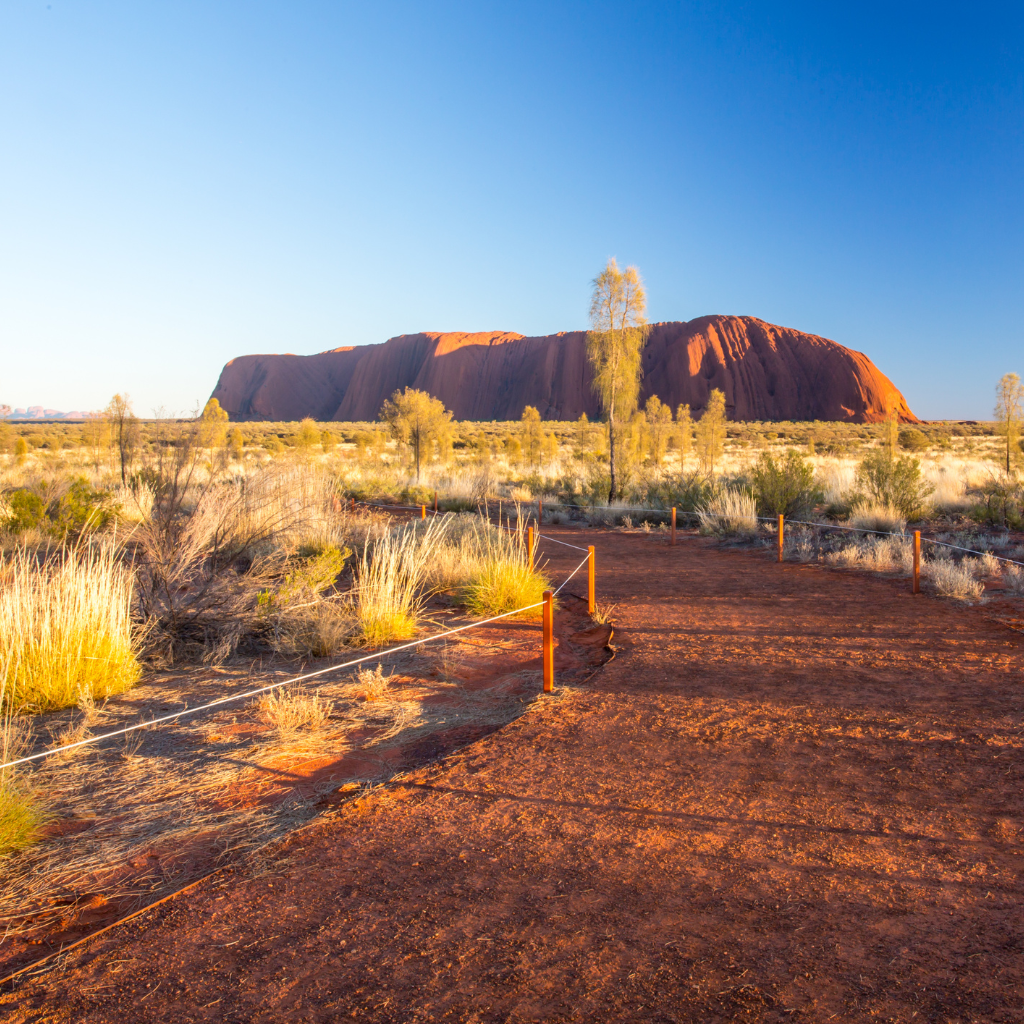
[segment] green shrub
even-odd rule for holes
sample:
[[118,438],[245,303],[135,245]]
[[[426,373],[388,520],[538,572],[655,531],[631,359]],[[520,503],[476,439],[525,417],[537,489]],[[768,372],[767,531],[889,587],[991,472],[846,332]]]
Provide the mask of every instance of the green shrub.
[[907,450],[914,451],[923,451],[929,447],[929,440],[923,432],[914,428],[907,428],[899,431],[898,436],[898,440],[901,447]]
[[78,538],[85,529],[97,529],[108,525],[114,515],[114,510],[109,505],[107,492],[92,490],[85,478],[74,479],[64,495],[50,503],[46,513],[50,524],[49,529],[56,536],[64,540],[70,536]]
[[883,450],[872,452],[861,462],[858,472],[858,480],[868,496],[873,502],[891,507],[908,520],[918,519],[924,514],[925,501],[934,489],[932,485],[922,480],[919,460],[906,456],[890,456],[888,452]]
[[1024,496],[1022,496],[1020,485],[1016,483],[1004,483],[994,480],[987,483],[982,490],[981,500],[972,507],[970,517],[980,524],[1018,530],[1024,529]]
[[810,513],[824,495],[814,484],[814,469],[795,450],[788,450],[785,455],[777,460],[768,452],[762,453],[752,473],[752,488],[759,515],[783,515],[793,517]]
[[18,489],[7,493],[5,501],[7,508],[3,523],[4,528],[13,533],[18,533],[30,529],[40,527],[46,518],[46,504],[40,496],[27,489]]

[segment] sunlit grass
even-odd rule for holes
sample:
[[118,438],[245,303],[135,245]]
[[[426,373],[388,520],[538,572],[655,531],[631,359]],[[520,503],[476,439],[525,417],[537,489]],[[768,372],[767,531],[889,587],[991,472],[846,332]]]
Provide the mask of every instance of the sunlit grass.
[[79,550],[65,550],[41,563],[24,550],[18,551],[2,568],[4,586],[0,594],[0,664],[5,668],[1,682],[8,707],[18,710],[45,711],[74,705],[82,694],[101,699],[130,688],[141,675],[131,624],[132,576],[111,545],[87,545]]

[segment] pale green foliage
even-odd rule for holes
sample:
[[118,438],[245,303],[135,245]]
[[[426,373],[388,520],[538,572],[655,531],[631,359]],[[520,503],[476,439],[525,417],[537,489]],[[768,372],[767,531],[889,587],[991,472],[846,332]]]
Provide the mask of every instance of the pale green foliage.
[[712,389],[705,410],[696,426],[695,446],[701,469],[708,477],[713,477],[716,463],[723,456],[726,433],[726,410],[724,393],[718,389]]
[[615,499],[617,491],[615,471],[616,423],[628,419],[637,407],[642,367],[641,356],[649,331],[645,316],[646,295],[638,270],[631,266],[621,272],[615,259],[610,259],[601,274],[594,280],[590,312],[590,330],[587,336],[587,354],[592,374],[592,387],[608,417],[609,433],[610,502]]
[[648,400],[645,406],[645,415],[648,431],[646,440],[647,456],[655,467],[660,469],[665,455],[672,426],[672,413],[670,407],[661,402],[657,395],[653,395]]
[[225,446],[228,436],[228,429],[229,415],[220,405],[219,401],[215,398],[211,397],[206,404],[200,418],[199,445],[204,448],[220,448]]
[[320,443],[321,439],[320,431],[315,421],[311,417],[307,417],[300,421],[298,430],[295,437],[296,445],[302,450],[307,452]]
[[892,456],[887,449],[871,452],[862,462],[858,470],[858,480],[874,503],[892,507],[901,516],[909,520],[918,518],[923,514],[925,501],[935,488],[921,478],[920,461],[909,456]]
[[691,453],[693,444],[693,424],[689,404],[683,404],[678,407],[676,414],[676,427],[681,463],[681,467],[685,472],[686,461]]
[[1005,458],[1005,470],[1008,474],[1020,458],[1020,431],[1021,407],[1024,400],[1024,387],[1017,373],[1008,373],[1001,378],[996,387],[996,397],[995,416],[998,422],[998,430],[1006,437]]
[[526,406],[522,413],[520,434],[522,455],[531,466],[535,467],[540,464],[544,455],[545,436],[541,424],[541,418],[537,409],[531,406]]
[[753,470],[752,483],[758,511],[762,515],[783,515],[793,517],[809,513],[821,498],[821,493],[814,483],[814,469],[795,451],[791,449],[777,461],[771,453],[763,452]]
[[434,559],[445,535],[447,516],[428,519],[424,527],[414,523],[379,534],[367,541],[358,565],[356,597],[356,611],[361,638],[366,644],[377,645],[410,637],[415,634],[422,611],[424,598],[422,587],[430,564]]
[[447,456],[451,446],[452,414],[445,409],[443,403],[425,392],[408,387],[403,391],[396,391],[382,408],[381,417],[389,426],[394,437],[401,443],[408,445],[413,455],[417,482],[420,478],[422,463]]
[[227,445],[233,457],[239,461],[243,458],[245,439],[243,431],[238,426],[234,426],[230,430],[227,436]]

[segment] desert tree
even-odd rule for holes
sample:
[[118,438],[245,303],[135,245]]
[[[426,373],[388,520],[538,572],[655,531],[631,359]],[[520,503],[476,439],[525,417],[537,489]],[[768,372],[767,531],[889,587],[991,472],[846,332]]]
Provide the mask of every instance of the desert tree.
[[1018,374],[1009,372],[1001,378],[996,387],[996,398],[995,415],[998,422],[999,432],[1006,437],[1005,458],[1005,471],[1010,474],[1013,463],[1018,461],[1020,450],[1020,426],[1024,396],[1024,387]]
[[726,406],[724,393],[718,389],[712,389],[704,411],[696,425],[695,446],[701,469],[709,478],[713,477],[716,462],[723,455],[726,432]]
[[238,461],[242,461],[244,455],[245,435],[241,428],[236,425],[229,430],[226,440],[227,446],[233,458]]
[[321,443],[321,433],[315,421],[310,417],[305,417],[300,422],[294,437],[295,446],[304,453],[309,454],[313,447]]
[[594,280],[589,314],[590,326],[586,340],[587,354],[592,374],[592,387],[600,402],[608,420],[610,486],[609,503],[617,497],[616,470],[616,423],[629,420],[637,407],[642,369],[641,355],[650,330],[646,320],[646,293],[637,268],[632,266],[620,270],[614,257]]
[[535,467],[539,465],[543,457],[545,439],[539,412],[535,407],[526,406],[522,413],[520,429],[520,439],[523,456],[531,466]]
[[692,450],[693,442],[693,424],[689,404],[682,404],[677,407],[676,418],[676,425],[680,457],[680,465],[681,471],[685,472],[686,462]]
[[664,459],[672,426],[672,413],[670,407],[661,402],[657,395],[652,395],[645,404],[645,412],[648,428],[648,454],[655,467],[660,469]]
[[227,443],[229,415],[221,406],[217,398],[211,397],[207,402],[200,416],[200,445],[205,448],[221,448]]
[[409,446],[413,456],[417,483],[420,479],[422,462],[431,461],[436,447],[439,454],[443,454],[451,444],[451,426],[452,414],[447,411],[441,401],[420,390],[406,387],[404,391],[396,390],[381,409],[381,419],[388,424],[392,434],[398,442]]
[[0,453],[6,453],[10,446],[10,441],[11,429],[7,421],[12,411],[11,406],[6,404],[0,404]]
[[122,485],[127,485],[127,478],[132,466],[139,440],[139,424],[133,410],[129,395],[117,393],[112,397],[105,411],[105,417],[109,427],[112,441],[118,452]]

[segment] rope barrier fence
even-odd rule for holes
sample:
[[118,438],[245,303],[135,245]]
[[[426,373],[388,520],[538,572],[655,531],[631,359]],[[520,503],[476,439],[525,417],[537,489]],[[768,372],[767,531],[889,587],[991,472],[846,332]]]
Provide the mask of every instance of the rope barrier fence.
[[[594,614],[594,548],[575,545],[539,532],[531,539],[535,544],[543,540],[587,554],[554,591],[545,592],[544,600],[423,638],[239,693],[225,696],[198,706],[129,725],[119,729],[27,755],[0,765],[1,771],[125,735],[135,731],[173,722],[284,687],[392,655],[544,606],[557,594],[589,563],[589,613]],[[670,515],[674,524],[677,515],[696,517],[736,518],[717,513],[620,506],[587,506],[548,502],[549,506],[586,510],[619,511],[633,511]],[[1024,567],[1024,563],[1006,557],[920,536],[920,531],[915,531],[913,538],[915,547],[914,593],[918,592],[919,559],[916,553],[923,542],[979,556],[987,554],[1002,562]],[[802,520],[785,520],[789,524],[813,528],[889,537],[898,536],[884,531]],[[428,507],[381,503],[358,502],[366,507],[426,512]],[[758,522],[774,523],[774,517],[755,516]],[[779,534],[780,560],[782,560],[782,538]],[[779,516],[779,529],[783,526],[784,517]],[[432,509],[434,515],[449,514]],[[545,630],[545,645],[549,641]]]
[[[397,653],[422,646],[454,635],[539,608],[545,608],[577,574],[584,566],[593,561],[593,549],[575,548],[587,551],[587,555],[569,574],[553,592],[546,592],[542,601],[444,631],[430,636],[319,669],[235,694],[230,694],[212,701],[163,716],[134,723],[115,730],[42,751],[0,764],[0,771],[12,768],[89,745],[124,736],[136,731],[170,723],[294,684],[376,660],[381,660]],[[544,641],[545,658],[551,645],[551,637],[545,634]],[[545,685],[546,692],[550,692],[550,685]]]

